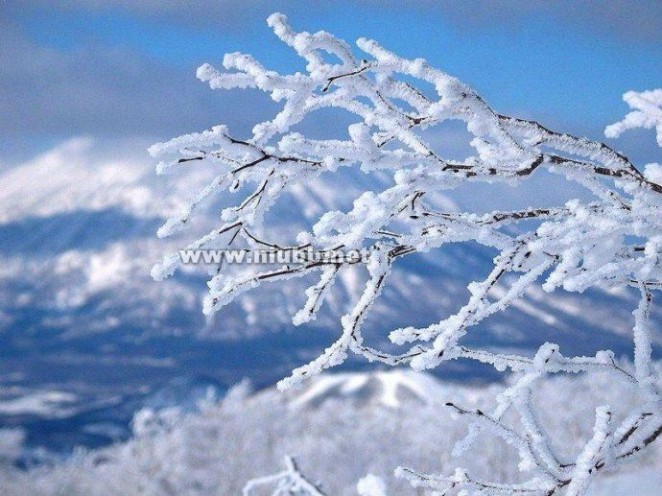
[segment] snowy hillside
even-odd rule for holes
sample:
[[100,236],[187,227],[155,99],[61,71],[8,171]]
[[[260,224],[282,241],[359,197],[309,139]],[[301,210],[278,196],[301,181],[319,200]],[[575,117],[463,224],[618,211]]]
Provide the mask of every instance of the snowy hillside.
[[[19,456],[21,437],[16,432],[0,431],[0,452],[4,454],[4,464],[0,466],[0,484],[7,496],[26,494],[52,495],[64,492],[69,495],[143,494],[204,495],[235,495],[249,478],[279,471],[284,454],[296,456],[303,470],[332,495],[355,495],[355,482],[368,472],[383,476],[388,482],[392,495],[403,494],[405,485],[392,477],[392,470],[400,464],[438,472],[448,471],[458,464],[469,468],[476,474],[499,474],[499,479],[511,481],[518,478],[514,452],[495,438],[488,438],[474,450],[458,459],[449,455],[453,444],[464,436],[467,426],[464,418],[455,418],[443,403],[450,398],[466,407],[492,408],[491,399],[501,386],[473,387],[448,384],[428,375],[411,372],[390,371],[367,374],[353,373],[323,376],[313,380],[301,390],[282,394],[271,388],[252,394],[246,384],[234,387],[221,403],[202,399],[199,412],[188,413],[170,408],[161,410],[143,409],[133,421],[133,438],[127,442],[96,451],[80,452],[67,461],[22,472],[11,467],[12,457]],[[636,397],[636,393],[622,386],[614,390],[607,387],[610,377],[598,375],[571,380],[551,380],[538,394],[536,400],[552,403],[549,415],[542,419],[544,425],[558,436],[560,456],[574,455],[591,431],[593,406],[605,400],[614,406],[616,414],[626,409]],[[592,494],[605,496],[632,494],[639,496],[655,496],[662,462],[659,448],[633,461],[640,471],[601,475],[597,480]],[[569,403],[568,398],[583,398]]]

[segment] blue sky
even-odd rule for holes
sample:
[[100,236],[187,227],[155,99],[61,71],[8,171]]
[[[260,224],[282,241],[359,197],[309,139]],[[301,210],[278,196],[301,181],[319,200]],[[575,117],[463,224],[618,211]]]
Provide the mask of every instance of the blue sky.
[[[268,116],[265,101],[246,94],[222,94],[209,90],[194,78],[195,68],[205,61],[218,65],[224,52],[241,51],[252,53],[270,67],[282,71],[300,70],[302,65],[288,48],[280,44],[266,25],[265,18],[275,9],[287,14],[295,28],[315,31],[322,28],[352,42],[360,36],[373,38],[400,55],[423,58],[474,87],[499,111],[538,119],[554,127],[600,139],[603,126],[620,118],[627,110],[620,97],[628,89],[643,90],[662,86],[662,2],[621,2],[536,2],[509,1],[497,2],[398,2],[394,1],[332,2],[246,2],[210,1],[186,2],[66,0],[56,4],[39,1],[18,2],[6,1],[0,21],[0,41],[5,48],[0,55],[0,112],[13,117],[0,123],[0,160],[28,154],[73,136],[90,135],[102,139],[163,139],[225,121],[245,131],[259,118]],[[650,137],[634,135],[623,147],[632,154],[648,155]]]

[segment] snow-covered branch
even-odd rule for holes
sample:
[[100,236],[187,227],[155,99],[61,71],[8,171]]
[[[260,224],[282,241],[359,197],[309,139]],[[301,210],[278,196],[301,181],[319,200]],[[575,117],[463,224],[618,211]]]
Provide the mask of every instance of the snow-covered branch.
[[[280,13],[267,20],[278,37],[306,61],[306,73],[284,74],[269,70],[248,54],[232,53],[223,58],[224,72],[203,64],[197,76],[215,89],[257,88],[283,104],[275,118],[257,124],[248,139],[233,137],[225,125],[152,146],[149,152],[164,159],[158,166],[159,173],[208,162],[221,173],[158,231],[164,237],[186,228],[195,210],[219,191],[244,192],[241,200],[220,213],[223,225],[188,244],[193,249],[243,244],[247,249],[268,248],[279,253],[306,248],[318,251],[363,249],[371,253],[367,260],[307,261],[236,275],[222,268],[210,278],[205,312],[216,312],[242,293],[267,283],[319,273],[319,279],[306,292],[307,302],[292,318],[295,326],[314,319],[341,272],[363,266],[369,275],[360,298],[341,320],[339,337],[319,356],[279,383],[283,390],[344,361],[350,352],[390,365],[409,364],[418,370],[436,367],[450,360],[471,359],[522,374],[520,380],[500,397],[495,411],[489,414],[451,405],[458,413],[476,418],[463,447],[469,447],[478,433],[489,431],[515,447],[522,456],[521,469],[532,476],[525,483],[512,485],[477,481],[461,471],[446,479],[402,469],[399,473],[418,485],[449,494],[469,487],[481,494],[582,494],[592,475],[644,449],[659,437],[662,413],[659,380],[651,363],[652,331],[649,315],[654,292],[662,290],[662,191],[660,166],[649,165],[643,174],[628,158],[601,142],[552,131],[537,122],[499,114],[466,84],[430,66],[424,59],[403,59],[371,40],[358,39],[359,57],[346,42],[325,33],[295,32]],[[486,318],[509,307],[535,283],[550,293],[559,288],[578,293],[592,287],[635,287],[642,301],[634,313],[633,338],[635,350],[633,371],[617,362],[612,352],[596,350],[595,357],[564,357],[556,345],[544,344],[534,356],[509,355],[465,347],[462,339]],[[411,254],[432,252],[446,244],[472,241],[497,251],[492,272],[469,286],[469,301],[450,317],[423,327],[400,327],[387,334],[393,343],[408,347],[396,355],[367,345],[361,331],[363,321],[385,286],[394,279],[390,272],[398,260]],[[614,418],[607,407],[597,410],[594,434],[576,460],[560,460],[531,408],[530,394],[548,374],[608,372],[640,389],[643,407],[624,419]],[[381,192],[366,191],[355,199],[352,210],[325,212],[309,232],[300,233],[294,246],[271,231],[264,217],[287,189],[343,167],[358,167],[365,172],[379,171],[392,175],[392,184]],[[543,168],[585,188],[590,200],[573,200],[556,207],[541,207],[485,213],[440,211],[435,202],[443,192],[468,182],[523,182]],[[656,128],[661,147],[661,90],[625,94],[633,110],[622,122],[607,127],[607,136],[615,136],[632,127]],[[345,139],[313,139],[291,130],[305,119],[328,107],[343,110],[355,116]],[[462,121],[471,136],[472,154],[459,162],[443,155],[425,137],[444,138],[443,122]],[[153,268],[155,279],[171,276],[181,261],[175,253]],[[505,423],[506,414],[513,411],[519,416],[519,429]],[[414,81],[435,91],[417,90]]]
[[296,462],[292,457],[285,456],[285,470],[279,473],[250,480],[245,486],[243,490],[243,496],[252,496],[259,487],[272,487],[271,496],[328,496],[321,489],[307,479],[300,470]]

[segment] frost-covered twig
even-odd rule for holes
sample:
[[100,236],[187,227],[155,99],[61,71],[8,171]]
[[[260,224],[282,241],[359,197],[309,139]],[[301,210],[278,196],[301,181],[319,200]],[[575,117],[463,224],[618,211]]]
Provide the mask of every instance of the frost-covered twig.
[[294,458],[287,456],[285,458],[285,470],[279,473],[250,480],[244,487],[242,492],[243,496],[251,496],[258,488],[266,486],[273,487],[272,496],[328,496],[318,486],[308,480],[301,472]]
[[[662,412],[659,379],[651,362],[653,340],[650,320],[653,292],[662,290],[662,174],[659,166],[649,165],[643,174],[627,157],[601,142],[554,131],[536,122],[497,113],[467,85],[419,60],[402,59],[371,40],[358,39],[359,58],[347,43],[325,32],[294,32],[283,15],[274,14],[267,21],[278,37],[306,61],[306,72],[284,75],[267,69],[249,55],[235,53],[224,56],[224,72],[204,64],[197,75],[216,89],[257,88],[283,104],[275,118],[256,125],[249,139],[237,139],[224,125],[152,146],[151,154],[164,157],[157,169],[162,172],[209,162],[222,172],[158,232],[164,237],[187,227],[196,209],[218,191],[245,191],[237,204],[222,210],[223,225],[189,244],[193,249],[243,243],[247,249],[265,247],[281,253],[306,248],[320,251],[362,249],[371,253],[367,260],[309,261],[234,276],[222,268],[211,278],[205,312],[216,312],[240,294],[264,283],[319,273],[319,279],[306,292],[307,302],[292,318],[296,326],[314,319],[341,273],[364,266],[369,276],[360,298],[341,320],[339,338],[318,357],[278,384],[285,389],[345,360],[349,352],[391,365],[408,364],[417,369],[434,368],[449,360],[472,359],[521,375],[499,398],[493,413],[473,412],[453,403],[454,410],[477,420],[457,450],[468,449],[480,433],[491,432],[517,448],[522,458],[521,469],[531,475],[524,484],[477,482],[462,471],[447,479],[401,470],[412,482],[449,494],[469,487],[481,494],[582,494],[592,475],[639,452],[660,437]],[[637,287],[641,297],[633,318],[634,368],[619,364],[611,351],[597,351],[594,357],[564,357],[557,345],[544,344],[533,357],[465,347],[463,338],[488,317],[509,307],[536,283],[549,293],[559,288],[578,293],[592,287]],[[361,329],[364,319],[385,286],[392,280],[391,269],[399,260],[412,254],[432,252],[446,244],[471,241],[495,250],[494,267],[482,280],[469,284],[470,299],[450,317],[423,327],[402,327],[387,334],[393,343],[409,347],[397,355],[366,345]],[[533,408],[532,392],[549,374],[606,372],[639,388],[643,407],[620,420],[604,409],[597,412],[594,435],[576,460],[559,460]],[[321,216],[310,232],[299,233],[296,246],[278,238],[263,218],[286,190],[323,173],[332,173],[341,167],[359,167],[363,172],[379,171],[392,175],[393,183],[381,191],[362,193],[348,212],[332,211]],[[442,211],[434,206],[440,194],[467,182],[523,182],[542,169],[562,175],[586,189],[588,200],[573,200],[558,206],[485,213]],[[660,145],[662,90],[626,94],[626,100],[635,110],[621,122],[606,128],[610,137],[633,127],[657,128]],[[291,130],[307,117],[325,108],[343,109],[356,117],[345,139],[313,139]],[[447,120],[465,123],[473,153],[460,162],[444,156],[424,138],[435,132],[442,139]],[[155,278],[166,278],[178,268],[178,255],[170,255],[152,271]],[[506,423],[508,412],[516,412],[519,426]],[[415,81],[434,87],[430,93],[416,88]]]

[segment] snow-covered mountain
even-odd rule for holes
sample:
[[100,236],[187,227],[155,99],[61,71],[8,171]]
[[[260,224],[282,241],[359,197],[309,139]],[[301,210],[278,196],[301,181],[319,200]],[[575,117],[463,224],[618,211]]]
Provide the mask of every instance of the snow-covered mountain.
[[[46,417],[79,415],[86,405],[104,405],[149,393],[162,384],[177,377],[208,376],[226,387],[247,376],[260,385],[271,384],[324,349],[337,335],[340,317],[358,296],[365,276],[360,270],[345,273],[316,321],[295,330],[289,320],[304,302],[303,289],[310,279],[271,285],[243,295],[212,319],[204,320],[201,309],[207,275],[203,267],[188,267],[168,282],[154,283],[149,274],[151,266],[165,254],[183,248],[190,235],[161,241],[154,231],[216,173],[210,165],[196,164],[175,176],[156,177],[153,160],[134,151],[146,149],[146,142],[130,148],[106,147],[87,139],[72,139],[26,162],[4,165],[0,173],[0,386],[13,403],[0,412],[0,425],[16,425],[18,416],[10,409],[25,404],[36,406],[30,415]],[[472,332],[468,341],[501,348],[533,350],[546,341],[558,342],[566,353],[594,353],[597,348],[612,348],[621,354],[630,352],[631,313],[636,296],[627,292],[591,292],[584,295],[557,293],[552,297],[535,287],[525,298]],[[389,330],[404,325],[422,325],[443,319],[467,299],[467,283],[484,277],[490,270],[494,254],[476,245],[451,245],[438,252],[406,260],[395,267],[403,283],[387,287],[365,324],[366,335],[375,343],[384,344]],[[360,191],[383,188],[386,178],[343,169],[333,176],[322,176],[293,189],[273,210],[271,223],[285,238],[307,228],[324,212],[331,209],[347,210]],[[471,208],[479,210],[523,206],[533,203],[557,204],[576,194],[552,177],[531,178],[530,190],[505,186],[483,190],[459,190],[439,200],[446,209]],[[236,198],[222,198],[203,209],[190,229],[199,235],[218,225],[219,207]],[[491,370],[460,362],[447,363],[440,373],[447,377],[491,379]],[[405,390],[420,397],[403,374],[397,383],[387,386],[381,403],[394,402],[393,391]],[[335,386],[329,390],[342,396],[346,391]],[[357,391],[374,385],[361,384]]]
[[305,410],[318,407],[328,401],[337,401],[345,403],[352,403],[358,408],[373,408],[377,407],[400,408],[408,404],[423,406],[440,405],[448,396],[449,390],[431,375],[422,374],[409,370],[389,370],[363,374],[357,373],[340,373],[323,375],[306,385],[303,390],[297,390],[294,394],[290,394],[289,399],[293,407]]
[[[216,173],[210,165],[193,166],[177,176],[156,177],[151,158],[122,155],[122,150],[106,154],[87,139],[72,139],[27,162],[8,167],[0,176],[0,258],[2,307],[0,326],[27,339],[37,333],[46,338],[55,333],[68,339],[130,328],[134,336],[187,333],[225,338],[243,338],[292,327],[289,319],[303,301],[302,284],[275,285],[243,296],[222,312],[214,322],[202,320],[200,299],[205,290],[206,273],[201,267],[183,269],[175,279],[158,285],[149,276],[149,268],[165,254],[181,249],[194,233],[169,240],[156,239],[155,232],[165,218],[176,212]],[[404,283],[388,289],[367,327],[385,332],[403,323],[419,324],[435,322],[467,298],[466,283],[485,276],[495,254],[475,245],[451,245],[441,251],[396,265]],[[551,336],[603,328],[611,340],[628,329],[633,297],[625,293],[597,293],[583,300],[575,295],[558,294],[553,298],[535,290],[503,320],[497,318],[489,330],[492,339],[508,341],[519,347],[531,344],[533,331],[549,331]],[[327,209],[347,210],[361,191],[382,189],[388,179],[351,170],[342,170],[294,187],[275,208],[269,224],[286,239],[311,226]],[[560,203],[578,191],[567,191],[567,185],[552,177],[531,180],[531,189],[491,186],[491,196],[480,189],[469,191],[459,190],[443,200],[446,210],[469,207],[480,211],[528,203],[538,191],[541,204]],[[347,308],[347,303],[359,295],[363,273],[347,273],[315,327],[329,329],[338,328],[338,318]],[[238,200],[230,195],[221,196],[199,214],[190,232],[200,234],[218,225],[219,206]],[[591,305],[591,313],[581,311],[586,303]]]

